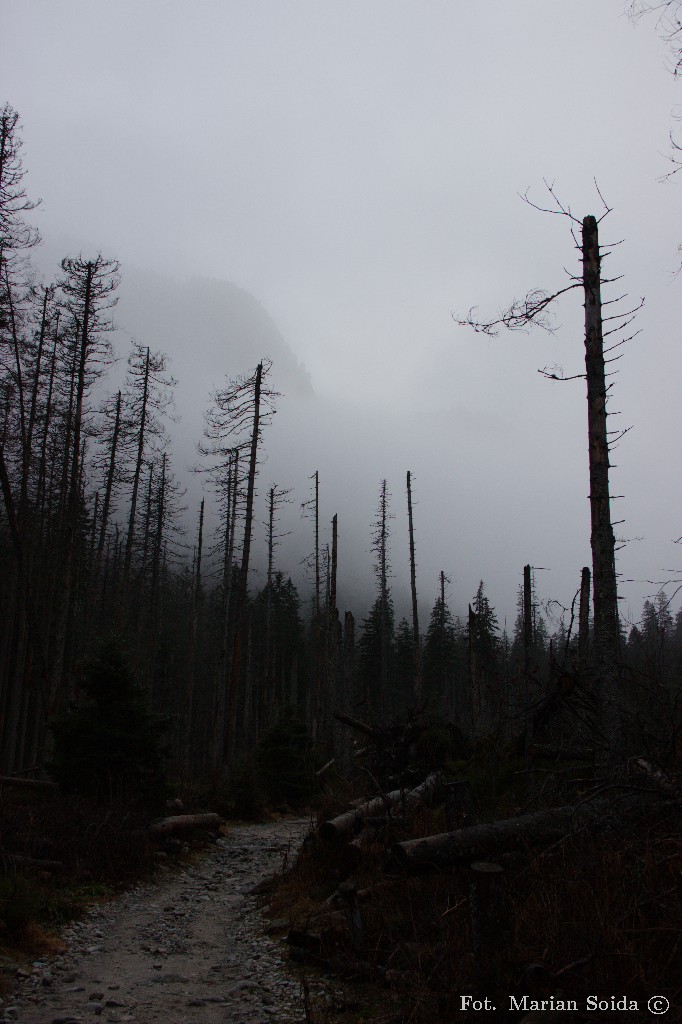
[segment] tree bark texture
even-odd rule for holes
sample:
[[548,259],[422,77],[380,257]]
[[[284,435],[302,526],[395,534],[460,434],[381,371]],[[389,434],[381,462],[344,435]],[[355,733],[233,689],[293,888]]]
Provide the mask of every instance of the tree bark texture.
[[582,228],[583,278],[585,305],[585,357],[587,388],[591,525],[591,545],[593,568],[593,595],[594,639],[598,694],[603,702],[605,731],[612,748],[619,746],[621,731],[614,702],[618,699],[618,683],[619,631],[615,558],[615,540],[611,522],[609,483],[609,451],[607,429],[607,400],[609,388],[606,383],[603,340],[600,255],[597,219],[591,215],[584,218]]
[[189,830],[195,828],[212,829],[217,830],[224,821],[217,813],[199,813],[174,816],[169,817],[152,824],[149,829],[150,834],[155,837],[165,836],[176,832]]
[[418,615],[418,608],[416,582],[416,569],[411,480],[411,472],[407,471],[406,483],[407,487],[409,544],[412,615],[414,657],[414,698],[416,706],[421,703],[422,689],[421,648]]
[[422,784],[410,791],[398,789],[365,802],[359,806],[322,824],[319,829],[320,838],[327,842],[335,842],[347,835],[360,829],[366,819],[373,817],[404,804],[404,810],[410,811],[431,798],[435,792],[440,781],[440,776],[436,772],[426,778]]
[[579,604],[578,649],[579,663],[582,670],[587,666],[589,654],[589,607],[590,595],[591,575],[589,567],[583,567],[581,575],[581,583]]
[[393,856],[402,867],[409,868],[420,866],[447,866],[461,861],[482,859],[487,856],[555,840],[576,830],[595,814],[590,808],[578,811],[570,805],[499,821],[477,825],[420,839],[416,839],[394,844],[391,851]]
[[525,565],[523,576],[523,606],[524,668],[527,673],[530,669],[530,661],[533,644],[532,592],[531,571],[531,565]]
[[226,762],[231,761],[236,751],[236,725],[243,637],[246,627],[246,607],[248,574],[249,570],[258,443],[260,436],[260,412],[263,363],[257,365],[254,382],[253,405],[253,417],[250,447],[242,557],[236,597],[235,616],[235,633],[232,656],[228,703],[228,718],[226,732],[227,748]]

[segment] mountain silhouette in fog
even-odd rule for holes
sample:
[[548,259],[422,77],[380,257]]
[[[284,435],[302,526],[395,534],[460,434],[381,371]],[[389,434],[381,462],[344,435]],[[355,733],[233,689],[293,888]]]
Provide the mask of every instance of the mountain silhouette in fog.
[[309,375],[281,334],[272,318],[260,302],[247,291],[228,281],[198,277],[184,280],[124,266],[115,318],[121,337],[129,336],[152,349],[165,351],[172,359],[172,372],[179,381],[177,400],[183,412],[199,403],[203,411],[207,403],[209,389],[223,384],[227,376],[232,377],[250,370],[265,356],[273,361],[272,385],[289,398],[312,397],[313,391]]

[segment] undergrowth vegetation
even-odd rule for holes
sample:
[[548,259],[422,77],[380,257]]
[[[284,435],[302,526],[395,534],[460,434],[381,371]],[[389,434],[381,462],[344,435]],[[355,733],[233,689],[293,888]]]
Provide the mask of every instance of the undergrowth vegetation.
[[[497,1020],[518,1020],[523,1014],[509,1011],[510,996],[575,1000],[582,1010],[561,1013],[562,1022],[603,1019],[613,1024],[633,1020],[633,1012],[609,1006],[608,1014],[583,1013],[588,995],[610,1000],[614,993],[637,1000],[641,1009],[652,994],[666,995],[674,1009],[682,1001],[682,890],[682,844],[678,809],[645,811],[621,829],[611,821],[602,828],[584,830],[548,845],[520,848],[496,856],[502,897],[484,944],[477,933],[473,871],[469,862],[409,875],[390,856],[391,843],[446,831],[445,807],[437,802],[402,820],[399,812],[361,845],[362,857],[349,859],[348,847],[324,843],[314,835],[270,901],[270,915],[287,923],[292,957],[301,976],[311,1024],[358,1022],[377,1024],[426,1024],[480,1020],[480,1013],[461,1009],[461,995],[488,996],[501,1012]],[[514,759],[482,747],[469,762],[450,763],[453,774],[469,782],[473,791],[486,798],[475,808],[480,821],[488,821],[518,813],[524,801],[550,805],[564,784],[563,772],[554,786],[530,784]],[[314,972],[334,976],[341,990],[333,1000],[315,1001]],[[320,821],[346,808],[347,781],[339,800],[330,792],[320,810]]]
[[45,955],[60,948],[56,930],[95,901],[109,898],[117,889],[150,872],[154,864],[154,848],[147,838],[147,816],[141,808],[135,810],[118,802],[101,806],[90,798],[54,793],[47,798],[16,797],[14,791],[0,790],[0,830],[2,837],[0,888],[0,946],[28,956]]

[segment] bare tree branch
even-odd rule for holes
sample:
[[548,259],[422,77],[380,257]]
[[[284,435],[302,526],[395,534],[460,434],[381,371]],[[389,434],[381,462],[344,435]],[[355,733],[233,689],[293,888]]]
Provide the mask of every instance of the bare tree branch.
[[537,325],[551,334],[555,330],[547,314],[549,307],[562,295],[580,286],[580,282],[576,281],[568,286],[551,293],[538,289],[530,290],[523,299],[515,300],[507,310],[503,311],[497,319],[485,322],[476,320],[473,315],[475,307],[471,309],[466,317],[460,318],[453,314],[453,319],[461,326],[469,326],[477,332],[492,337],[497,336],[501,327],[511,330],[527,331],[530,325]]

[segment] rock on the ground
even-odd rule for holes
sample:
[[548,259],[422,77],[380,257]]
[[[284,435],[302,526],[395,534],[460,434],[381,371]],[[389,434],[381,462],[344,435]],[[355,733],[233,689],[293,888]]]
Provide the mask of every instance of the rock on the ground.
[[256,895],[262,882],[281,869],[285,856],[289,863],[310,828],[309,821],[299,819],[236,827],[215,845],[200,864],[179,875],[138,886],[111,903],[93,908],[84,920],[72,924],[61,933],[67,950],[50,961],[35,961],[30,971],[17,971],[17,990],[0,1008],[0,1022],[20,1024],[129,1024],[225,1024],[229,1021],[251,1024],[299,1022],[305,1019],[298,984],[287,975],[282,960],[282,947],[266,934]]

